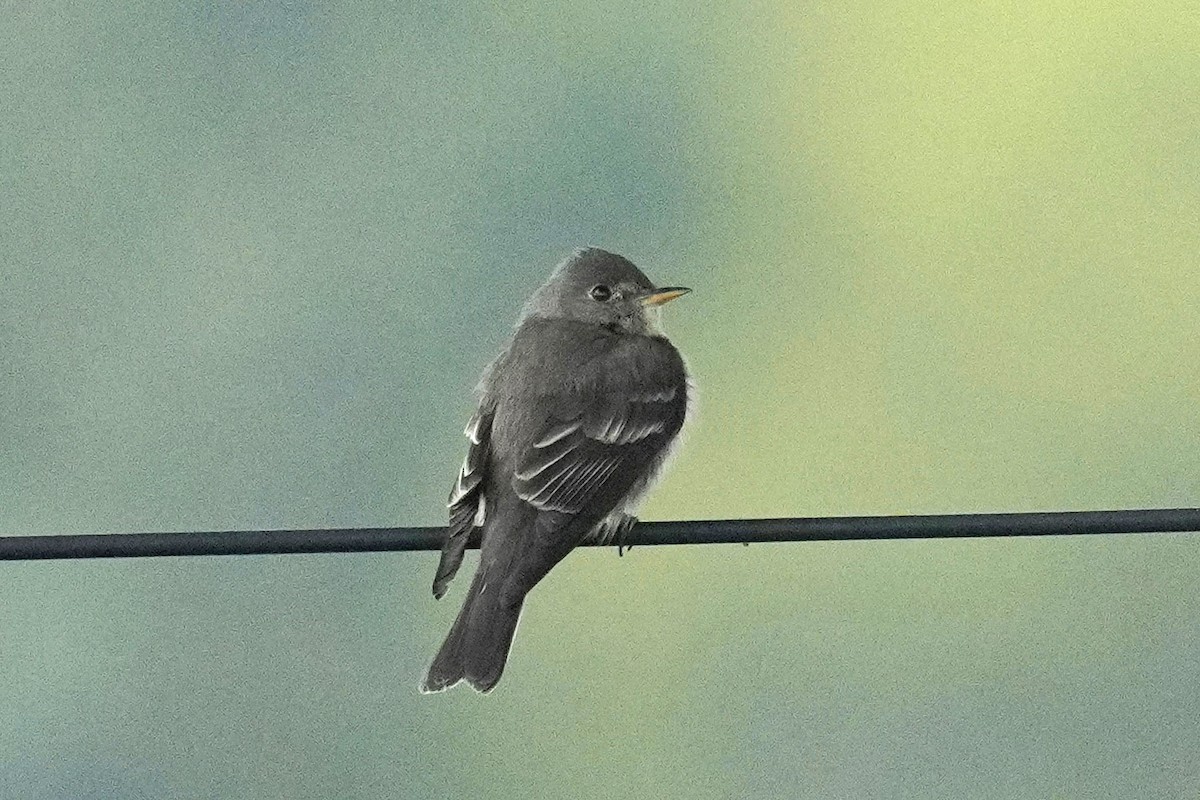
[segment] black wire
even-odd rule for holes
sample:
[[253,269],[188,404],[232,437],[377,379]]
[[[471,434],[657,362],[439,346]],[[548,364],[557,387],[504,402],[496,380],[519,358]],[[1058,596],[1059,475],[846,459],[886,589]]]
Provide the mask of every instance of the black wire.
[[[1200,531],[1200,508],[1020,513],[647,522],[637,524],[626,537],[625,546],[874,540],[1085,535]],[[107,558],[440,550],[445,529],[440,527],[356,528],[347,529],[105,534],[0,537],[0,560]],[[479,545],[476,530],[471,547]]]

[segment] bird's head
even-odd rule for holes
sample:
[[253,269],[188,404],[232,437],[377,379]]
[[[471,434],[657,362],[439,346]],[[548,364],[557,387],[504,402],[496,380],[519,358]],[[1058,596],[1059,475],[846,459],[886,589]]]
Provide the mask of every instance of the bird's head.
[[645,335],[657,335],[658,309],[662,305],[691,291],[683,287],[657,287],[633,264],[621,256],[595,248],[579,249],[556,267],[549,278],[531,297],[525,308],[524,317],[532,316],[555,319],[565,319],[599,325],[617,332]]

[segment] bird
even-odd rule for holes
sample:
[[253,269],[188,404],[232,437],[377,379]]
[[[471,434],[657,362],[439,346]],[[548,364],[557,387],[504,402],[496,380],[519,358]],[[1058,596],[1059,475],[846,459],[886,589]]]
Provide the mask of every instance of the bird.
[[528,592],[573,549],[585,541],[621,545],[636,519],[636,505],[659,475],[683,428],[693,390],[684,358],[660,330],[659,307],[692,291],[684,286],[658,287],[627,258],[591,246],[573,251],[529,298],[503,351],[485,368],[477,389],[478,405],[465,428],[469,448],[448,500],[449,522],[432,588],[439,600],[460,567],[473,527],[481,528],[480,559],[463,604],[418,688],[425,694],[443,691],[463,681],[482,694],[494,689],[504,670]]

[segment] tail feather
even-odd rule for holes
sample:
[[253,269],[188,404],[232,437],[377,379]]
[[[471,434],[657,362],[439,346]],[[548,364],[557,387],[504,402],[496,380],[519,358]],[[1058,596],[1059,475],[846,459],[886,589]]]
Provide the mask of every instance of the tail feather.
[[489,585],[485,571],[481,569],[475,576],[463,605],[445,640],[434,659],[420,687],[422,693],[440,692],[464,680],[478,691],[486,693],[493,689],[502,675],[518,624],[524,598],[520,597],[514,602],[505,602],[498,586]]

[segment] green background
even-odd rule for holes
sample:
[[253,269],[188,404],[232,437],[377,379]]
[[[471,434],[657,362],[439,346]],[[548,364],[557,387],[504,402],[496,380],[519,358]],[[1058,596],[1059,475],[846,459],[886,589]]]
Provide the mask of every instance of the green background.
[[[680,458],[642,513],[650,519],[1194,506],[1199,504],[1200,19],[1192,3],[670,3],[332,3],[244,0],[240,2],[7,3],[0,46],[0,534],[441,524],[475,378],[503,341],[524,298],[572,247],[593,243],[629,256],[658,281],[696,288],[664,315],[699,384],[700,406]],[[1074,539],[699,547],[577,552],[532,594],[506,677],[494,695],[418,696],[414,687],[460,602],[463,580],[441,604],[429,596],[434,553],[5,564],[0,571],[0,798],[443,798],[448,797],[1197,798],[1200,786],[1200,537],[1166,535]]]

